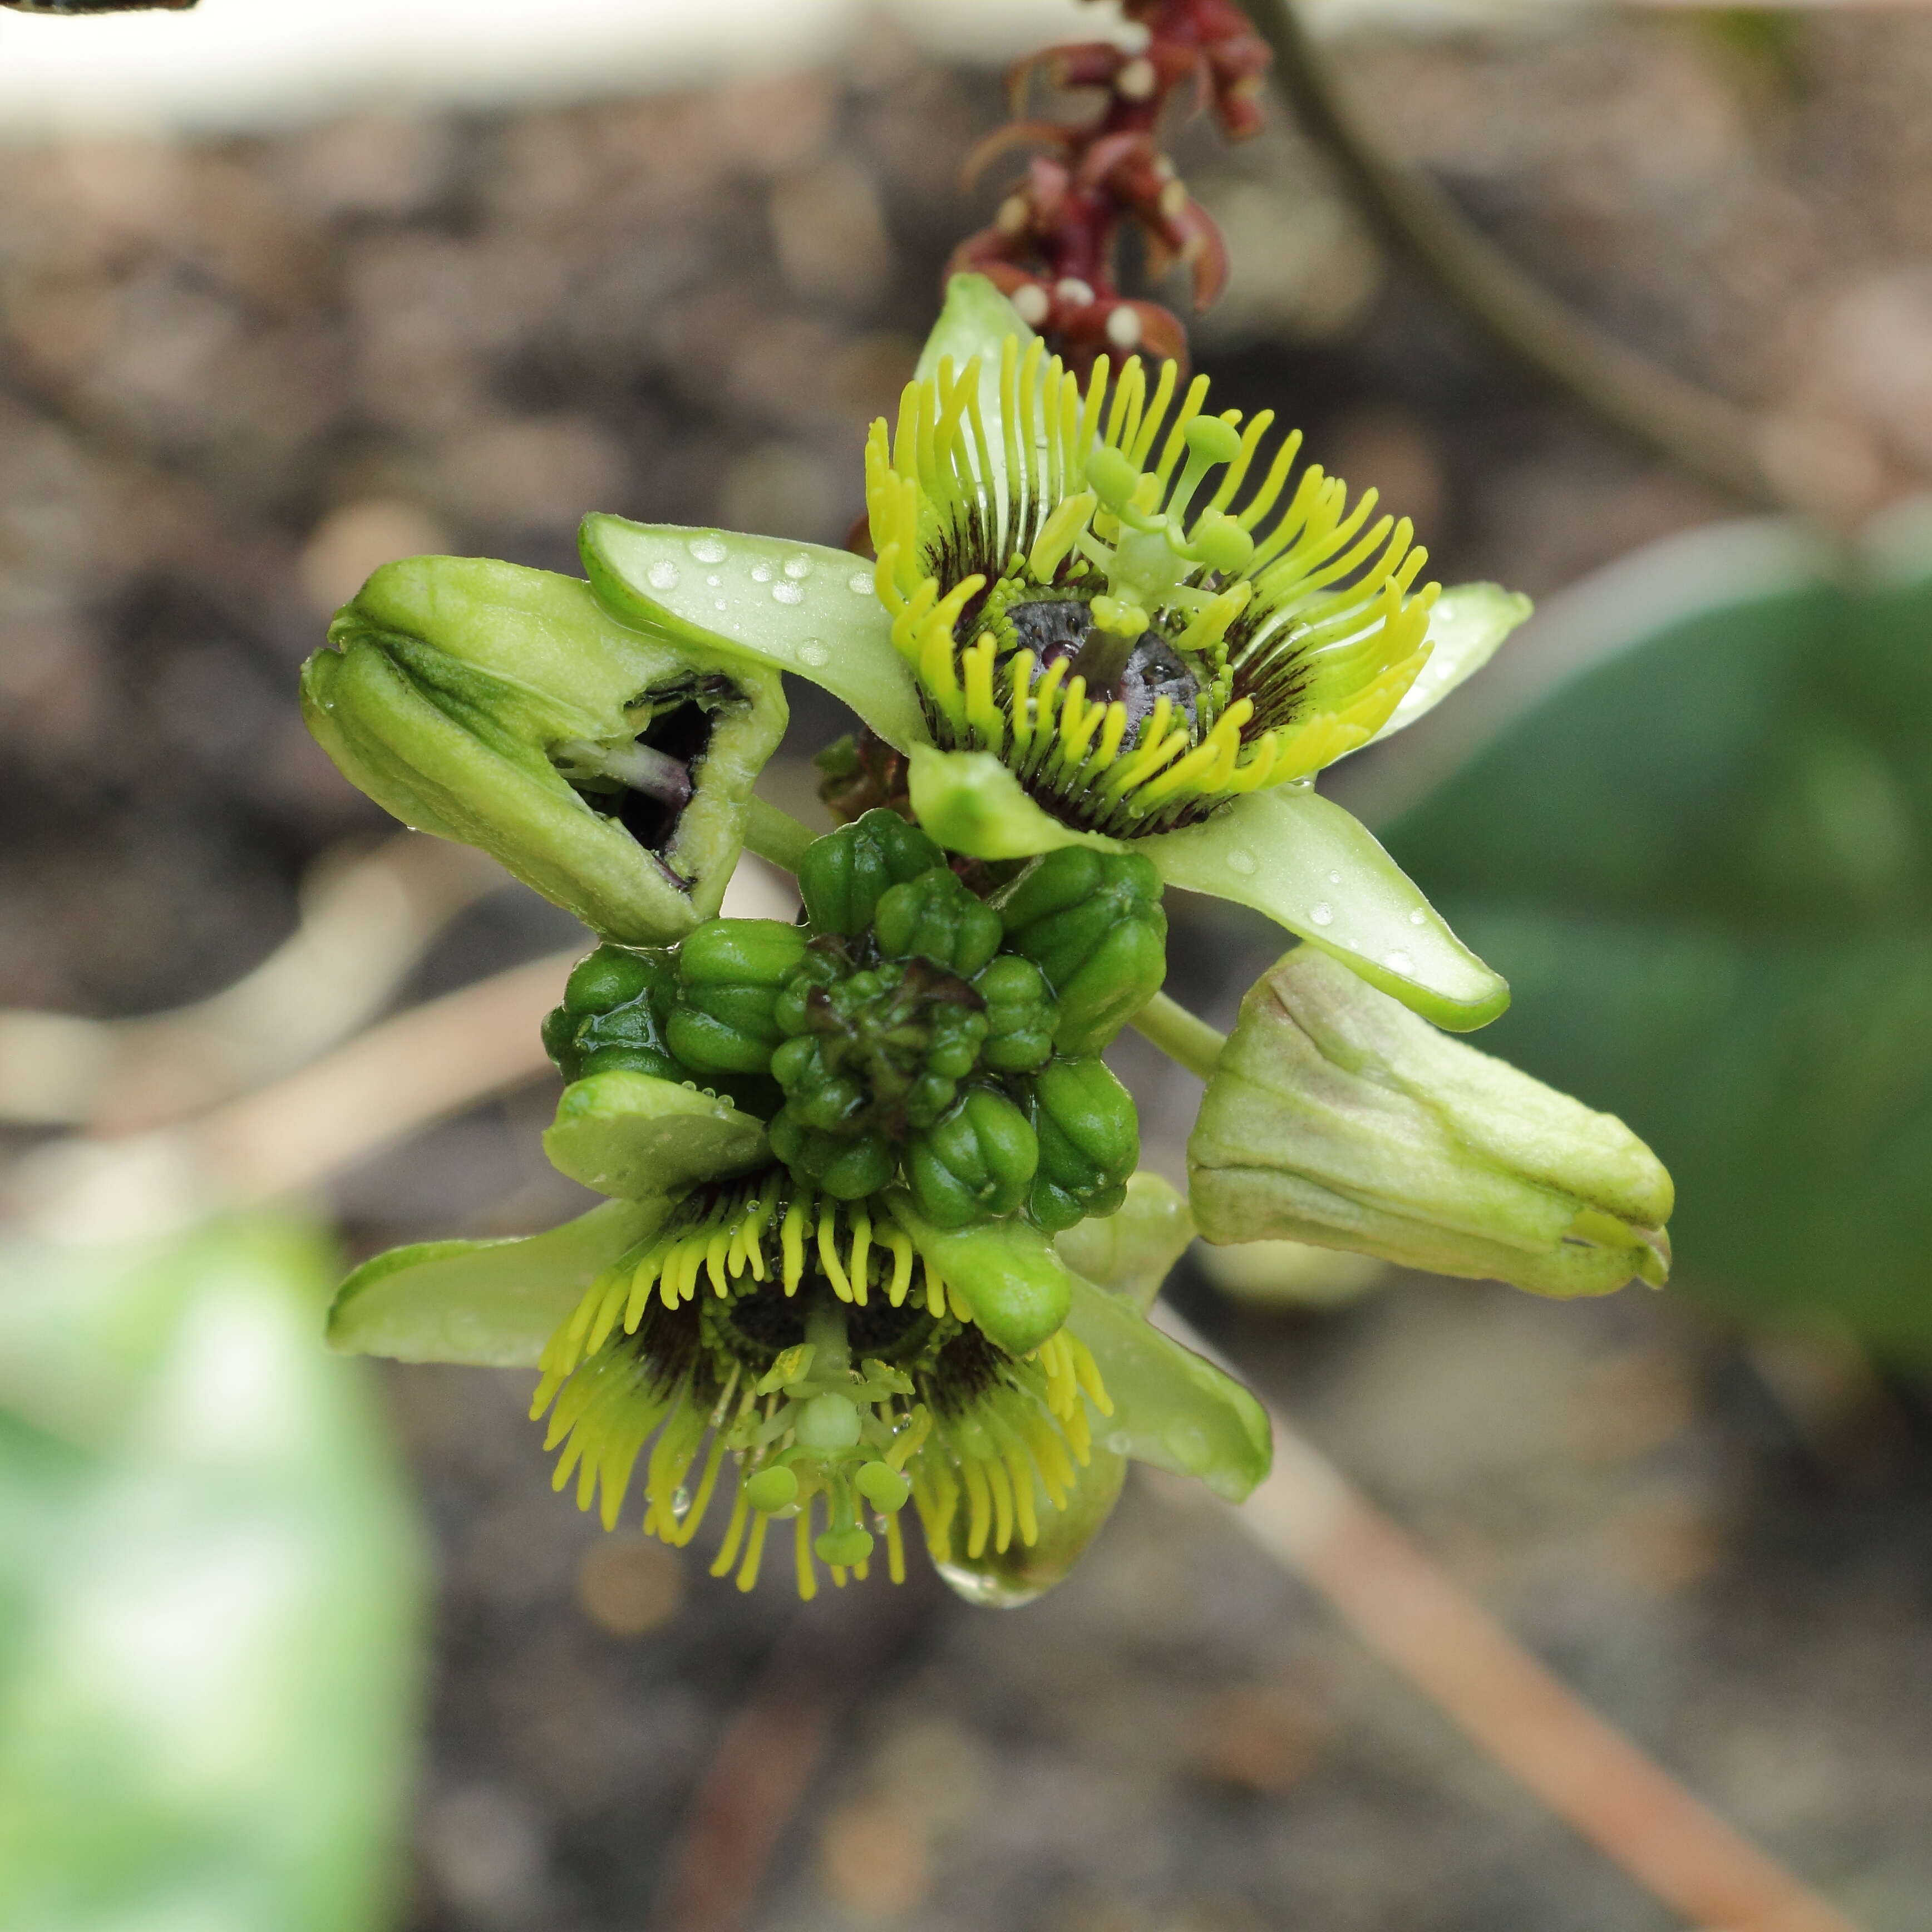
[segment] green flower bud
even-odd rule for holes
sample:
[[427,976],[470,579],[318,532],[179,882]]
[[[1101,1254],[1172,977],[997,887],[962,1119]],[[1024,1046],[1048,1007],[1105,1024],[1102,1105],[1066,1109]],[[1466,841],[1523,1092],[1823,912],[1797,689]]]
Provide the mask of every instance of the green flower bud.
[[1058,1016],[1054,998],[1040,969],[1030,961],[1010,953],[997,956],[973,981],[974,989],[985,1002],[987,1028],[981,1056],[986,1065],[1001,1073],[1025,1072],[1042,1065],[1052,1055]]
[[929,870],[916,878],[891,887],[879,898],[872,916],[874,934],[880,952],[892,958],[922,958],[968,980],[985,968],[999,949],[1003,930],[1000,917],[943,866]]
[[877,807],[808,847],[798,868],[798,884],[808,918],[815,931],[854,938],[872,923],[878,900],[887,890],[946,864],[944,853],[928,837],[892,810]]
[[772,1152],[790,1168],[813,1181],[827,1194],[842,1200],[856,1200],[886,1186],[896,1172],[896,1159],[884,1136],[874,1130],[851,1136],[810,1126],[800,1118],[798,1108],[788,1104],[772,1118],[769,1131]]
[[994,902],[1004,924],[1007,946],[1040,966],[1060,1004],[1055,1044],[1061,1053],[1078,1055],[1098,1052],[1159,989],[1166,974],[1166,924],[1159,875],[1150,861],[1138,855],[1108,854],[1072,845],[1045,854],[1001,892]]
[[676,985],[676,958],[668,950],[629,949],[608,945],[598,948],[573,970],[562,1003],[544,1022],[543,1037],[546,1049],[567,1082],[603,1072],[623,1070],[677,1082],[693,1078],[693,1070],[679,1064],[665,1041],[662,1025]]
[[1111,1215],[1126,1199],[1126,1184],[1139,1160],[1138,1118],[1131,1096],[1097,1057],[1055,1060],[1030,1083],[1028,1112],[1039,1142],[1040,1162],[1028,1201],[1033,1220],[1050,1233],[1056,1233],[1088,1216]]
[[637,945],[674,940],[716,911],[741,848],[754,778],[782,736],[788,714],[777,676],[736,658],[628,629],[606,615],[580,580],[487,560],[428,557],[385,566],[331,624],[330,644],[304,668],[302,695],[309,728],[350,780],[410,826],[488,850],[514,874],[606,936]]
[[784,1035],[775,1012],[781,992],[804,960],[807,940],[802,930],[776,920],[721,919],[708,922],[692,932],[677,950],[678,986],[665,1024],[665,1040],[676,1057],[703,1076],[764,1073]]
[[1034,1129],[1014,1103],[987,1088],[973,1090],[929,1130],[914,1138],[908,1150],[908,1168],[912,1196],[920,1214],[939,1228],[956,1228],[974,1220],[1012,1214],[1024,1202],[1039,1162],[1039,1145]]
[[1504,1280],[1538,1293],[1564,1297],[1610,1292],[1635,1276],[1659,1286],[1668,1274],[1672,1182],[1650,1150],[1624,1126],[1434,1028],[1316,948],[1292,952],[1252,988],[1209,1087],[1189,1148],[1192,1210],[1204,1238],[1216,1244],[1279,1238],[1357,1251],[1439,1274]]

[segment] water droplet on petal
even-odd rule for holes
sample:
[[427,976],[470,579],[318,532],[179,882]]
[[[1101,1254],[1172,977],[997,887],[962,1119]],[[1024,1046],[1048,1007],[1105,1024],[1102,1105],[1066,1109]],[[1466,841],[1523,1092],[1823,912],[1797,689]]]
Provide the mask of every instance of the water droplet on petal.
[[713,564],[724,562],[728,554],[727,547],[715,536],[700,536],[690,540],[688,547],[692,556],[702,563]]
[[770,583],[774,574],[772,566],[766,561],[760,560],[752,566],[750,574],[753,580],[760,584]]
[[674,1516],[680,1521],[688,1514],[692,1504],[692,1496],[688,1487],[680,1485],[674,1493],[671,1501],[671,1508]]
[[1425,925],[1426,916],[1424,910],[1419,908],[1412,911],[1408,916],[1409,922],[1414,926],[1420,927]]
[[848,589],[856,594],[870,596],[874,593],[876,587],[874,575],[872,572],[860,572],[854,574],[848,580]]
[[1252,853],[1246,848],[1237,848],[1228,854],[1226,862],[1229,870],[1240,875],[1246,876],[1252,874],[1257,868],[1257,862]]
[[722,578],[716,574],[708,574],[706,580],[708,586],[715,589],[722,584]]
[[680,574],[676,566],[668,561],[662,560],[650,565],[646,574],[647,580],[652,587],[662,590],[669,590],[676,587],[680,580]]
[[1342,882],[1342,874],[1338,871],[1331,871],[1328,875],[1329,883],[1332,885],[1340,886]]
[[829,661],[830,653],[827,649],[818,639],[807,639],[798,646],[796,656],[800,662],[814,668],[821,667]]
[[785,559],[782,566],[784,576],[796,580],[802,580],[810,574],[812,566],[811,559],[802,553]]
[[1390,951],[1385,957],[1385,963],[1390,970],[1400,974],[1407,975],[1414,972],[1413,962],[1409,955],[1402,950]]
[[718,611],[724,611],[728,608],[728,601],[722,598],[715,600],[714,608]]
[[802,586],[793,581],[781,581],[772,584],[772,595],[774,600],[788,605],[797,605],[803,602],[805,592]]
[[1317,904],[1312,908],[1310,916],[1312,923],[1324,927],[1332,923],[1334,915],[1332,908],[1324,902]]

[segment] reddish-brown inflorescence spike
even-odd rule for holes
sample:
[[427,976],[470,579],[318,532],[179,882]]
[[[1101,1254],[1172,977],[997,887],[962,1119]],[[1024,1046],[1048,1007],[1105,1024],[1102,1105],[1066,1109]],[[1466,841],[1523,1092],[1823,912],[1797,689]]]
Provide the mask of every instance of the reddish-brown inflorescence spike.
[[1188,268],[1195,310],[1210,305],[1226,280],[1226,250],[1216,224],[1190,194],[1159,142],[1159,128],[1172,98],[1192,82],[1197,107],[1209,107],[1229,138],[1246,138],[1261,126],[1259,95],[1271,56],[1234,0],[1120,0],[1125,16],[1147,30],[1147,44],[1136,52],[1103,42],[1073,43],[1022,61],[1009,77],[1016,115],[1036,73],[1062,89],[1104,89],[1100,114],[1082,124],[1019,118],[982,141],[968,164],[969,178],[1010,147],[1042,148],[1001,204],[993,222],[956,249],[948,271],[975,270],[992,278],[1058,353],[1083,372],[1101,352],[1186,359],[1186,332],[1180,318],[1157,303],[1123,297],[1117,284],[1120,224],[1131,220],[1146,238],[1150,268],[1158,276],[1178,263]]

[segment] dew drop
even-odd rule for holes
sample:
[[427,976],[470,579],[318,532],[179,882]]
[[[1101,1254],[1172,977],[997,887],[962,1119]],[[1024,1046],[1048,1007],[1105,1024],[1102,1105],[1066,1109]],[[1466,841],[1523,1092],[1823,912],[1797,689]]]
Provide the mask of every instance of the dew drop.
[[674,1518],[681,1521],[688,1515],[692,1505],[692,1496],[688,1487],[681,1485],[675,1491],[671,1499],[671,1510]]
[[806,640],[799,646],[796,655],[800,662],[814,668],[821,667],[829,661],[830,653],[826,647],[817,638]]
[[652,587],[662,590],[676,589],[681,579],[678,567],[668,561],[661,560],[650,566],[646,574],[648,581]]
[[868,572],[860,572],[854,574],[848,580],[848,589],[856,594],[868,596],[874,594],[876,587],[874,574]]
[[752,565],[750,574],[753,580],[760,584],[770,583],[774,574],[771,565],[767,562],[761,560]]
[[1333,910],[1326,902],[1317,904],[1312,908],[1310,916],[1312,922],[1317,926],[1325,927],[1332,922],[1334,917]]
[[713,607],[718,611],[725,611],[728,608],[728,601],[721,598],[715,600]]
[[1331,885],[1340,886],[1342,882],[1342,874],[1338,871],[1331,871],[1328,876],[1329,882]]
[[1421,927],[1426,924],[1426,914],[1420,908],[1412,911],[1408,916],[1409,922],[1412,926]]
[[796,606],[802,603],[805,596],[803,586],[794,582],[782,580],[772,584],[772,594],[773,599],[784,604]]
[[1247,849],[1237,848],[1227,855],[1226,863],[1229,870],[1240,875],[1246,876],[1252,874],[1256,870],[1257,862],[1253,854]]
[[691,540],[688,545],[690,552],[699,562],[707,564],[715,564],[724,562],[728,554],[727,548],[722,541],[714,536],[701,536]]
[[806,555],[800,553],[786,559],[782,566],[784,574],[789,578],[801,580],[809,574],[812,567],[811,560]]
[[722,578],[716,574],[708,574],[706,580],[708,586],[715,589],[722,584]]
[[1413,972],[1413,962],[1409,955],[1402,950],[1390,951],[1385,957],[1385,964],[1393,971],[1406,975]]

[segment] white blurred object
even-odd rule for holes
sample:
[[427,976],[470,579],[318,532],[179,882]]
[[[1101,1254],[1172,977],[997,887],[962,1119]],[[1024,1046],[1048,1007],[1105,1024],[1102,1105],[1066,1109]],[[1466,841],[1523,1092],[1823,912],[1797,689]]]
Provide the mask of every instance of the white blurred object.
[[[832,58],[888,24],[937,52],[1002,59],[1061,40],[1089,40],[1114,28],[1108,11],[1066,0],[712,0],[699,7],[683,0],[202,0],[194,11],[63,18],[0,11],[0,139],[32,138],[57,130],[256,127],[371,105],[495,102],[670,88],[753,68],[791,66]],[[1530,21],[1571,11],[1582,0],[1315,0],[1310,15],[1322,28],[1368,20],[1432,22],[1480,17]]]

